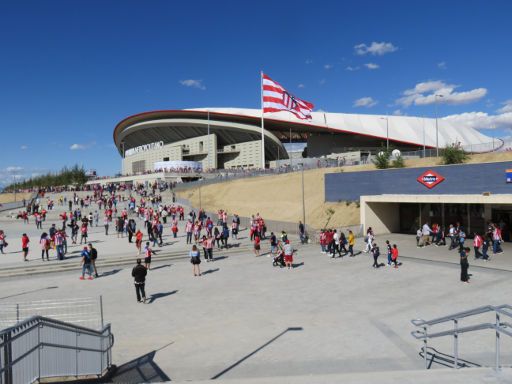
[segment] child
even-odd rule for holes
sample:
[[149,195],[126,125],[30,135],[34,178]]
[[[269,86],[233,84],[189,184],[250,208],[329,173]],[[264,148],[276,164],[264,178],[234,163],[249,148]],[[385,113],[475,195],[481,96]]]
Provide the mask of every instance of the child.
[[420,247],[420,243],[419,243],[422,236],[422,232],[421,229],[418,229],[416,235],[416,239],[417,247]]

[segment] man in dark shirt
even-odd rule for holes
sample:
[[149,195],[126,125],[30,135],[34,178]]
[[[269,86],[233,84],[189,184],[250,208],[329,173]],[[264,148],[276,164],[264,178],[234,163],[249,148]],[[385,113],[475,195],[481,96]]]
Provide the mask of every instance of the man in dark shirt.
[[98,275],[96,265],[97,254],[97,250],[93,247],[91,243],[88,244],[88,248],[89,254],[90,252],[92,266],[95,274],[95,277],[98,278]]
[[146,303],[145,286],[145,279],[147,274],[147,270],[141,263],[141,259],[137,259],[137,265],[133,268],[132,273],[132,277],[134,278],[135,290],[136,290],[137,302],[141,302]]

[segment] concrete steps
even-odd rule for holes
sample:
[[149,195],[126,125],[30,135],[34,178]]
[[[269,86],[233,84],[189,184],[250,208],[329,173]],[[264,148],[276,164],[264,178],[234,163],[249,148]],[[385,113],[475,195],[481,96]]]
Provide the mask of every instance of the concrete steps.
[[[12,277],[30,275],[71,271],[76,271],[80,269],[79,263],[79,259],[75,258],[71,260],[43,262],[38,260],[30,262],[21,266],[11,267],[7,267],[0,269],[0,278]],[[131,255],[133,256],[111,257],[98,260],[96,265],[98,269],[126,265],[133,265],[138,257],[143,259],[144,255]],[[171,260],[185,260],[189,258],[188,251],[181,250],[179,251],[163,252],[152,255],[152,263]],[[251,246],[244,245],[239,247],[233,247],[223,251],[219,257],[233,255],[245,251],[247,252],[252,250]]]

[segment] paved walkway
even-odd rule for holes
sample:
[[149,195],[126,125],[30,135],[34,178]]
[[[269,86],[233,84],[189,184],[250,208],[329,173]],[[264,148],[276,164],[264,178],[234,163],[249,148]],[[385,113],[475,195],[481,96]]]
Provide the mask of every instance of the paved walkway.
[[[423,362],[418,353],[422,344],[409,335],[414,328],[409,321],[414,318],[431,318],[487,304],[509,303],[512,292],[508,268],[471,268],[471,284],[460,283],[456,256],[443,248],[416,249],[413,237],[394,235],[389,237],[398,243],[404,263],[399,269],[384,267],[373,270],[371,257],[364,252],[353,258],[333,259],[320,253],[317,245],[299,246],[293,270],[275,268],[267,256],[256,257],[248,248],[226,254],[213,263],[201,263],[203,277],[193,277],[190,263],[185,259],[157,262],[149,273],[147,287],[150,304],[136,304],[130,266],[111,266],[100,271],[104,276],[92,281],[79,281],[79,270],[22,277],[0,278],[0,303],[103,296],[106,322],[111,322],[116,342],[113,355],[114,362],[125,370],[118,382],[184,381],[190,380],[259,378],[269,383],[280,377],[422,370]],[[494,343],[492,332],[483,332],[461,336],[461,358],[480,364],[493,365]],[[99,230],[91,236],[96,239],[101,258],[127,252],[135,257],[133,247],[114,236],[104,237]],[[504,339],[502,347],[502,362],[509,365],[512,361],[512,340]],[[447,354],[452,354],[452,339],[434,341],[431,346]],[[482,267],[507,263],[507,249],[502,259],[493,260]],[[16,264],[18,253],[8,261],[2,260],[2,268]],[[188,249],[182,242],[168,247]],[[388,372],[388,383],[396,375]],[[16,230],[8,228],[8,234]]]

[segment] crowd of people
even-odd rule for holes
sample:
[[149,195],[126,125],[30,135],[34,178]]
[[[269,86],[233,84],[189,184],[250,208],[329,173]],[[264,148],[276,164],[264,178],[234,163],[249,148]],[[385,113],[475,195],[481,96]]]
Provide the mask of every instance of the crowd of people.
[[[164,242],[164,231],[169,228],[172,238],[176,239],[180,230],[184,231],[185,243],[191,247],[189,255],[194,277],[202,276],[200,266],[202,259],[208,263],[214,262],[214,250],[229,249],[232,241],[237,241],[242,221],[237,214],[229,215],[226,210],[220,209],[214,214],[207,214],[203,209],[186,212],[184,207],[175,203],[175,194],[170,201],[165,201],[159,193],[158,183],[125,186],[111,184],[92,188],[79,195],[76,191],[71,196],[55,189],[55,201],[42,190],[26,210],[18,212],[16,217],[28,225],[32,220],[41,232],[39,239],[42,262],[48,262],[55,255],[55,260],[64,260],[68,252],[68,246],[81,245],[80,257],[82,270],[80,280],[93,279],[99,276],[96,266],[98,251],[93,245],[89,235],[91,227],[100,227],[101,222],[107,237],[112,226],[116,237],[135,244],[134,252],[138,258],[132,274],[136,287],[137,301],[144,302],[146,297],[144,285],[156,247],[160,248],[169,244]],[[385,257],[385,262],[379,262],[381,251],[371,226],[363,237],[364,244],[356,251],[356,235],[352,230],[322,229],[318,238],[321,252],[333,258],[354,257],[364,252],[372,256],[374,269],[385,265],[396,268],[400,266],[398,246],[387,240],[381,244]],[[292,270],[295,250],[286,232],[268,234],[266,222],[260,214],[256,213],[245,223],[255,257],[261,256],[264,245],[268,240],[269,252],[262,253],[272,258],[272,264]],[[461,263],[461,281],[469,282],[467,235],[462,224],[456,223],[446,229],[435,223],[425,223],[417,232],[416,241],[419,248],[430,246],[447,246],[449,250],[458,249]],[[490,222],[484,234],[472,233],[475,258],[489,259],[489,253],[497,254],[503,252],[501,248],[502,237],[500,226]],[[29,236],[24,232],[21,237],[21,248],[24,261],[28,261],[30,242]],[[57,224],[45,225],[49,214],[57,204],[60,208]],[[299,221],[298,230],[300,242],[306,244],[308,240],[304,224]],[[0,254],[8,245],[6,232],[0,229]]]

